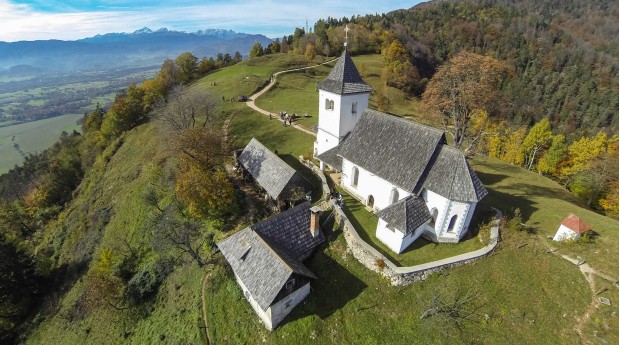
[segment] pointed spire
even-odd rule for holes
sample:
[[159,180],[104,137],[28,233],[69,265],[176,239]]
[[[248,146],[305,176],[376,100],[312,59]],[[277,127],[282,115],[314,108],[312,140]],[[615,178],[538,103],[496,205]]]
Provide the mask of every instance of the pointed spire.
[[342,55],[337,62],[326,79],[318,83],[318,88],[323,90],[342,95],[345,94],[371,92],[372,88],[364,82],[357,69],[348,51],[345,49]]

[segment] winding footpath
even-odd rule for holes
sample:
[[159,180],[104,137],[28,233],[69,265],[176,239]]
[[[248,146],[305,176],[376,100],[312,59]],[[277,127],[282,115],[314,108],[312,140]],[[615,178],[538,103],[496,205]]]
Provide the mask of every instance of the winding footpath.
[[[275,118],[275,119],[279,119],[279,114],[272,113],[259,107],[255,104],[255,100],[262,95],[271,89],[277,82],[277,78],[280,74],[292,72],[314,68],[330,63],[337,60],[339,58],[335,58],[320,64],[306,67],[285,70],[277,72],[272,75],[271,82],[265,87],[249,97],[249,99],[245,102],[247,106],[260,113],[267,116],[271,116]],[[312,131],[300,126],[296,124],[292,124],[291,127],[311,135],[316,136],[316,133]]]

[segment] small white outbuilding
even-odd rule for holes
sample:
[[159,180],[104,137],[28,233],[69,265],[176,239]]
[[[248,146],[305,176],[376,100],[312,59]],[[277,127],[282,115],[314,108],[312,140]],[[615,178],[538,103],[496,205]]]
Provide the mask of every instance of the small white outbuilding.
[[591,230],[591,227],[584,221],[579,217],[571,213],[562,221],[553,239],[555,241],[561,241],[574,240],[578,239],[581,235]]

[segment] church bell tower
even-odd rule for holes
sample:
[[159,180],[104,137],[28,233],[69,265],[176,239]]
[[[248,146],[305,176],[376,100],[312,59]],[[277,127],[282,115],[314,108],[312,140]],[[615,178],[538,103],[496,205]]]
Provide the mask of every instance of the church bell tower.
[[[317,156],[337,146],[343,139],[356,125],[363,112],[368,106],[369,94],[373,89],[363,81],[347,49],[347,45],[345,41],[345,50],[326,79],[318,83],[319,97],[319,115],[317,137],[314,147],[314,155]],[[348,39],[348,25],[345,29]]]

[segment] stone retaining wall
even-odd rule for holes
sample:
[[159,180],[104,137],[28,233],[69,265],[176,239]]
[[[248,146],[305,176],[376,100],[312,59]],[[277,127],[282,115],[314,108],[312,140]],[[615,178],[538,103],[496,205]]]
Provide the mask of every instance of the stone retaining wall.
[[319,205],[323,211],[331,207],[334,212],[336,223],[342,228],[348,248],[355,258],[367,268],[380,274],[389,279],[392,286],[400,286],[423,280],[435,273],[445,269],[455,267],[469,263],[485,257],[495,249],[499,241],[499,228],[502,212],[496,208],[496,217],[490,231],[490,242],[482,248],[474,251],[435,261],[414,266],[404,267],[397,266],[361,238],[342,210],[334,200],[329,200],[330,190],[323,171],[311,161],[304,162],[303,156],[299,158],[307,166],[321,179],[324,202]]
[[499,225],[502,214],[499,210],[495,209],[497,215],[492,226],[491,231],[489,244],[478,250],[444,259],[409,267],[401,267],[397,266],[385,257],[373,247],[360,238],[357,232],[341,209],[336,205],[335,201],[331,201],[332,207],[337,215],[336,220],[343,231],[347,245],[355,258],[367,268],[380,274],[389,279],[391,284],[395,286],[407,285],[413,282],[423,280],[432,274],[448,268],[454,267],[466,264],[482,258],[489,254],[497,245],[499,241]]

